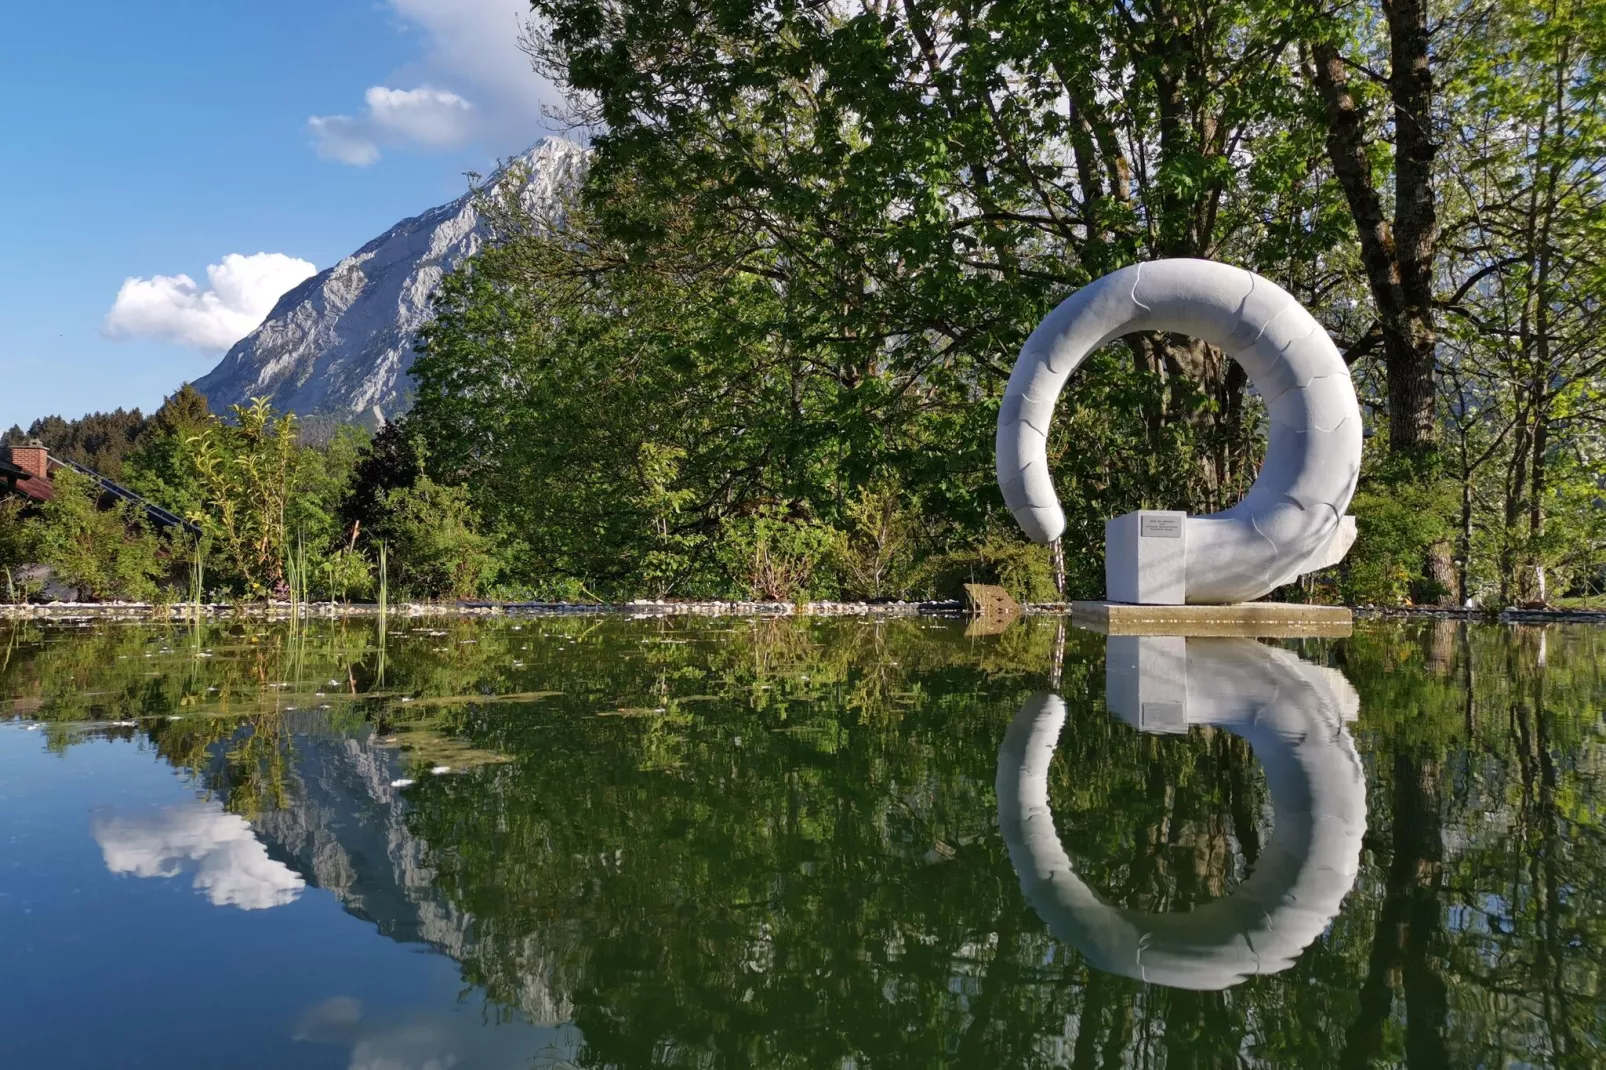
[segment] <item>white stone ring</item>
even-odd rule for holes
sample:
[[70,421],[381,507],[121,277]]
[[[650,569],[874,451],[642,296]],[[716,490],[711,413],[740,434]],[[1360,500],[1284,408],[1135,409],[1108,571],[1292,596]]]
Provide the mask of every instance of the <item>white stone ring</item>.
[[1047,436],[1056,400],[1069,377],[1089,354],[1121,335],[1143,331],[1177,332],[1214,344],[1239,362],[1265,402],[1270,419],[1268,448],[1258,477],[1243,501],[1222,512],[1200,517],[1158,512],[1128,514],[1107,525],[1107,576],[1112,601],[1160,603],[1228,603],[1255,599],[1302,574],[1338,562],[1354,539],[1354,526],[1345,516],[1359,476],[1362,436],[1360,414],[1346,364],[1321,326],[1290,294],[1263,277],[1225,264],[1195,259],[1170,259],[1135,265],[1109,274],[1071,295],[1048,315],[1026,341],[1005,390],[997,424],[996,473],[1007,506],[1030,538],[1045,545],[1059,539],[1066,522],[1047,467]]
[[1056,938],[1077,948],[1093,967],[1142,981],[1195,990],[1220,990],[1254,976],[1284,971],[1327,928],[1356,879],[1365,824],[1366,796],[1362,767],[1344,722],[1353,718],[1359,702],[1337,671],[1302,662],[1291,652],[1240,639],[1188,639],[1185,667],[1162,664],[1144,667],[1149,674],[1168,669],[1186,672],[1185,724],[1214,724],[1247,740],[1265,772],[1274,814],[1273,832],[1247,878],[1226,896],[1190,911],[1152,914],[1107,904],[1078,877],[1049,810],[1048,771],[1067,713],[1062,698],[1046,691],[1030,696],[1009,728],[999,752],[996,780],[1000,831],[1025,896]]

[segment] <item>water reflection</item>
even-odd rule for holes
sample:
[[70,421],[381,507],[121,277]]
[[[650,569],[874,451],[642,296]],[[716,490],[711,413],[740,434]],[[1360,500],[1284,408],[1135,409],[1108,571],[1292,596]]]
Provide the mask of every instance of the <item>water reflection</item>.
[[194,866],[193,886],[217,906],[230,905],[245,910],[267,909],[292,903],[306,886],[303,878],[279,861],[273,860],[243,817],[226,812],[216,801],[194,800],[174,806],[134,812],[101,812],[92,819],[91,829],[109,872],[145,878],[174,878]]
[[574,1042],[568,1031],[538,1028],[521,1022],[502,1022],[498,1028],[487,1029],[485,1020],[460,1008],[455,1011],[417,1009],[402,1013],[367,1015],[360,1000],[341,995],[313,1005],[301,1015],[293,1035],[296,1041],[349,1047],[348,1070],[514,1070],[536,1066],[570,1065]]
[[[438,1035],[484,1020],[511,1034],[572,1021],[573,1063],[598,1067],[1300,1067],[1600,1066],[1606,935],[1606,629],[1369,622],[1348,639],[1304,644],[1301,655],[1342,667],[1361,705],[1340,677],[1281,650],[1239,643],[1117,640],[1072,631],[1055,667],[1055,621],[1032,617],[980,639],[941,622],[487,620],[391,634],[384,686],[378,684],[375,637],[357,624],[314,622],[292,642],[274,628],[208,631],[209,659],[157,628],[27,629],[0,670],[0,711],[47,723],[39,733],[0,732],[0,959],[28,982],[0,1002],[0,1066],[185,1065],[210,1065],[196,1030],[211,1025],[238,1066],[359,1065],[481,1051]],[[85,769],[115,759],[126,771],[161,762],[162,804],[198,790],[216,797],[317,894],[284,911],[215,910],[197,895],[142,896],[141,882],[107,879],[100,851],[83,840],[90,805],[128,797]],[[1052,666],[1066,713],[1038,698],[1016,733],[1018,775],[1037,726],[1068,877],[1129,911],[1214,908],[1280,874],[1299,917],[1230,918],[1227,967],[1191,928],[1212,909],[1183,916],[1185,966],[1216,985],[1284,969],[1216,992],[1139,983],[1179,954],[1143,916],[1088,902],[1100,926],[1045,925],[1020,891],[1026,820],[997,835],[1000,740]],[[1339,843],[1367,828],[1359,878],[1315,872],[1324,828],[1308,768],[1351,764],[1350,735],[1367,771],[1367,807]],[[399,749],[420,734],[498,761]],[[300,1045],[290,1039],[301,1013],[334,995],[362,1001],[307,1020]],[[184,851],[154,854],[153,872],[200,866]],[[1199,676],[1207,651],[1233,653],[1228,671]],[[137,720],[88,735],[67,722]],[[79,1059],[54,1054],[61,1037],[82,1038]],[[1238,728],[1163,734],[1226,719]],[[1127,941],[1102,957],[1094,939]]]
[[1193,726],[1216,726],[1247,740],[1265,772],[1275,819],[1273,833],[1251,875],[1229,895],[1190,912],[1152,914],[1108,905],[1078,877],[1056,829],[1048,797],[1048,771],[1067,713],[1059,695],[1043,691],[1029,696],[1007,732],[998,756],[997,787],[1000,828],[1022,889],[1055,936],[1079,948],[1092,964],[1111,973],[1178,988],[1219,991],[1255,975],[1282,972],[1329,925],[1356,879],[1366,815],[1365,779],[1346,724],[1357,716],[1358,697],[1340,673],[1248,639],[1112,636],[1107,643],[1106,700],[1111,712],[1145,733],[1181,733]]

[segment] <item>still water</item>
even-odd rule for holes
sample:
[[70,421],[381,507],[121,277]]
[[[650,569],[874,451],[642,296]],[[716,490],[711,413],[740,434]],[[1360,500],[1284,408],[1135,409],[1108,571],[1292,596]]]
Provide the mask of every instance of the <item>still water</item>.
[[373,1070],[540,1067],[1596,1067],[1606,1033],[1605,628],[1370,623],[1346,640],[1109,640],[1037,618],[982,637],[951,621],[545,619],[398,623],[382,638],[370,621],[180,627],[0,624],[0,1067],[346,1067]]

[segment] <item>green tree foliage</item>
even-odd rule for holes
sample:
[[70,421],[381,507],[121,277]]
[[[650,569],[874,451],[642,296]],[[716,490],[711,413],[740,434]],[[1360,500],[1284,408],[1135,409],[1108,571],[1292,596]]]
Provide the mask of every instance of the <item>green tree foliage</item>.
[[383,516],[383,499],[386,492],[413,486],[424,471],[424,451],[416,436],[409,433],[404,424],[390,423],[381,429],[359,452],[337,509],[342,530],[366,543]]
[[201,526],[228,568],[236,574],[248,597],[265,597],[284,583],[291,539],[290,507],[302,458],[292,415],[277,415],[264,399],[257,399],[249,406],[232,406],[233,424],[215,418],[188,439],[187,456],[204,505],[189,518]]
[[40,560],[52,568],[56,582],[77,589],[82,597],[96,600],[114,598],[146,600],[156,595],[156,580],[166,572],[159,540],[146,524],[142,509],[129,502],[103,503],[99,484],[66,468],[53,474],[54,496],[40,508],[40,520],[33,536]]
[[382,492],[380,504],[383,514],[372,535],[385,541],[398,590],[416,596],[471,597],[480,592],[492,578],[497,568],[496,546],[480,529],[480,520],[464,487],[439,484],[424,475],[411,486]]
[[16,575],[17,567],[37,561],[37,524],[29,523],[23,513],[28,504],[19,499],[0,500],[0,570],[3,574],[3,584],[0,593],[7,601],[17,601],[26,593]]
[[1441,354],[1449,460],[1465,489],[1457,518],[1462,593],[1485,591],[1501,602],[1535,601],[1606,578],[1606,514],[1600,506],[1606,459],[1606,350],[1601,341],[1606,323],[1606,169],[1601,148],[1606,142],[1606,8],[1596,0],[1550,3],[1504,0],[1491,6],[1470,35],[1449,94],[1457,103],[1445,130],[1457,162],[1444,232],[1464,251],[1449,267],[1452,289],[1445,299],[1448,332]]
[[137,408],[129,412],[120,408],[110,413],[91,413],[74,420],[66,420],[59,416],[49,416],[33,421],[26,430],[15,425],[0,438],[5,444],[21,444],[37,438],[57,457],[84,465],[115,481],[121,476],[124,459],[135,449],[147,430],[149,422]]
[[[985,408],[1028,331],[1069,290],[1126,263],[1163,256],[1206,256],[1244,262],[1305,296],[1342,282],[1344,203],[1322,172],[1322,130],[1287,57],[1313,13],[1280,5],[1144,5],[1137,18],[1121,6],[906,4],[884,9],[756,5],[737,15],[700,3],[673,9],[558,0],[536,5],[552,25],[538,52],[583,115],[608,125],[597,141],[595,203],[615,233],[656,236],[640,217],[639,200],[685,204],[696,227],[741,233],[751,254],[735,268],[763,266],[786,299],[778,330],[794,329],[810,346],[818,363],[884,387],[861,404],[954,383]],[[1103,424],[1130,414],[1115,469],[1102,474],[1128,501],[1151,494],[1203,509],[1237,496],[1255,426],[1241,372],[1218,352],[1177,337],[1134,335],[1117,358],[1133,375],[1110,405],[1083,394]],[[621,173],[640,183],[636,200],[611,195],[608,183]]]
[[[1341,279],[1342,202],[1321,176],[1321,125],[1301,107],[1295,72],[1280,63],[1300,25],[1250,5],[1137,23],[1115,11],[909,5],[877,12],[762,5],[740,12],[582,1],[537,4],[550,29],[536,50],[582,111],[605,122],[584,200],[555,221],[516,227],[446,288],[418,365],[419,409],[442,472],[461,471],[490,516],[515,509],[538,568],[619,585],[686,592],[743,585],[716,546],[734,518],[779,513],[847,532],[847,510],[882,473],[895,470],[925,519],[909,552],[922,557],[973,549],[1006,520],[992,485],[991,428],[1007,366],[1032,325],[1072,287],[1133,260],[1159,255],[1211,255],[1249,263],[1308,295]],[[1188,340],[1146,334],[1099,358],[1067,405],[1051,450],[1066,485],[1072,576],[1092,578],[1103,519],[1137,505],[1224,506],[1250,476],[1257,408],[1234,364]],[[514,474],[535,473],[539,492],[515,495]],[[665,462],[676,466],[673,484],[653,477]]]
[[202,433],[213,421],[205,396],[188,383],[167,398],[147,422],[136,447],[125,460],[121,481],[132,490],[183,517],[203,507],[201,490],[194,477],[191,440]]
[[[942,2],[851,8],[540,0],[534,53],[582,119],[600,124],[586,190],[558,219],[515,223],[447,289],[420,367],[420,414],[482,506],[499,524],[518,472],[543,471],[539,506],[513,509],[536,570],[667,592],[741,586],[719,546],[732,518],[778,513],[848,533],[850,507],[888,470],[899,473],[917,559],[971,553],[1007,524],[990,481],[990,430],[1003,375],[1028,331],[1069,290],[1120,265],[1160,256],[1205,256],[1243,264],[1275,279],[1315,311],[1353,364],[1374,452],[1396,460],[1369,467],[1355,574],[1339,587],[1393,600],[1524,601],[1587,588],[1606,574],[1601,419],[1603,246],[1599,4],[1492,4],[1430,15],[1420,3],[1330,12],[1316,5],[965,6]],[[1253,478],[1263,413],[1239,370],[1219,352],[1182,338],[1137,334],[1095,358],[1062,400],[1050,456],[1067,508],[1071,589],[1095,593],[1102,520],[1136,506],[1221,509]],[[843,557],[836,582],[862,587]]]

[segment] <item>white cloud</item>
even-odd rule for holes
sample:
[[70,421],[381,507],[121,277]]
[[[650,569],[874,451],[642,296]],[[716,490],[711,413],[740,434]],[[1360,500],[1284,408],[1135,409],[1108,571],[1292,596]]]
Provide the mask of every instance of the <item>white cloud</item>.
[[197,801],[131,816],[96,816],[91,829],[110,872],[146,878],[170,878],[180,875],[189,863],[195,863],[194,887],[204,893],[214,905],[232,905],[245,910],[264,909],[288,904],[296,899],[304,888],[304,880],[282,863],[271,859],[243,817],[225,812],[218,803]]
[[363,167],[379,159],[381,147],[413,145],[433,149],[450,148],[462,144],[471,134],[475,117],[473,104],[456,93],[427,86],[407,91],[376,85],[365,92],[366,111],[360,116],[313,116],[307,121],[320,156]]
[[459,142],[473,109],[469,102],[454,92],[427,87],[411,90],[400,90],[372,86],[365,94],[370,119],[378,128],[429,146],[449,147]]
[[314,116],[307,121],[316,150],[324,157],[360,167],[375,162],[386,148],[440,150],[478,141],[497,154],[509,154],[526,148],[550,128],[542,106],[560,103],[555,87],[535,74],[518,41],[530,17],[528,0],[388,0],[389,9],[412,29],[420,32],[425,47],[419,59],[393,74],[388,83],[367,88],[364,107],[356,113]]
[[232,253],[206,269],[208,287],[203,288],[187,274],[126,278],[103,322],[101,332],[111,339],[153,338],[212,352],[223,351],[258,326],[283,294],[316,272],[313,263],[283,254],[262,252],[250,255]]
[[312,133],[316,150],[321,157],[356,166],[367,166],[380,158],[380,150],[360,120],[349,116],[337,115],[333,116],[313,116],[308,119],[308,128]]

